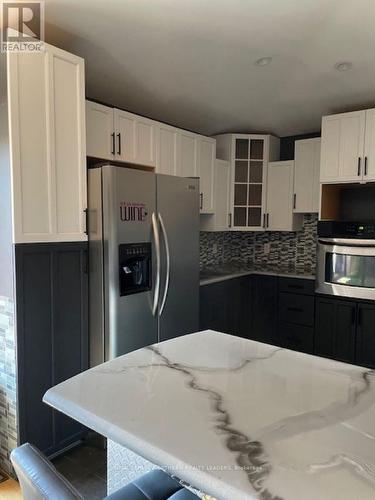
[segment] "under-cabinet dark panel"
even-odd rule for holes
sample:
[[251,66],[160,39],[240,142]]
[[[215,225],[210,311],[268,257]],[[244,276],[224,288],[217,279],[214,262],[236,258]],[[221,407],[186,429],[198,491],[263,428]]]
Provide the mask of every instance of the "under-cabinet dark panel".
[[20,443],[28,441],[37,446],[47,454],[54,453],[80,437],[85,430],[81,425],[59,413],[54,411],[42,402],[42,397],[48,388],[88,368],[88,327],[87,302],[88,298],[87,255],[87,243],[44,243],[42,244],[20,244],[15,247],[16,263],[17,330]]

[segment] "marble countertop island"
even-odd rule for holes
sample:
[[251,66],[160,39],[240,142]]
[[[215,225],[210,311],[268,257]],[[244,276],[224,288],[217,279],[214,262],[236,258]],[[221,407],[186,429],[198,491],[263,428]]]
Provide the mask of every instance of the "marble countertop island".
[[305,500],[369,500],[375,498],[375,373],[371,370],[287,350],[211,331],[207,331],[181,337],[136,351],[89,370],[47,391],[44,398],[45,402],[119,444],[126,447],[218,499]]

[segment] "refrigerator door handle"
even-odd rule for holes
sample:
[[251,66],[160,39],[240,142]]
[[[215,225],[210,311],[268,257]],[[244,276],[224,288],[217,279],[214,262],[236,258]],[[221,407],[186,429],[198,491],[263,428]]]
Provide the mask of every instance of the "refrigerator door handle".
[[170,275],[170,254],[168,237],[166,229],[161,215],[159,212],[158,216],[165,244],[166,254],[166,267],[167,265],[166,273],[165,286],[162,300],[159,312],[159,316],[161,316],[164,309],[167,297],[169,287]]
[[160,276],[161,264],[160,245],[160,241],[157,218],[154,212],[152,214],[152,226],[154,239],[155,243],[156,257],[156,269],[155,288],[153,300],[152,311],[153,316],[156,316],[159,298],[160,290]]

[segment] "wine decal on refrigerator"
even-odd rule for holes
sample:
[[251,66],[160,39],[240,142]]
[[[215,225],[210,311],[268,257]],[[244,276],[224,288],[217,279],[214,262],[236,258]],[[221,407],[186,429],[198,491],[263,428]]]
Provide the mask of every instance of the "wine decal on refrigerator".
[[144,222],[146,219],[148,214],[146,206],[144,203],[126,202],[120,202],[120,220],[123,222]]

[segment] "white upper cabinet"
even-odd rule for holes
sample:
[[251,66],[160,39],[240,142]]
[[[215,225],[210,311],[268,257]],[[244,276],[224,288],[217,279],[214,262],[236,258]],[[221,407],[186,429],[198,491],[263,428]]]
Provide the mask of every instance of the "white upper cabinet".
[[294,184],[294,213],[306,213],[319,212],[319,203],[320,183],[319,185],[320,171],[321,141],[320,138],[300,140],[295,142],[295,161]]
[[268,161],[279,159],[280,140],[272,136],[255,134],[225,134],[216,136],[217,144],[217,153],[220,158],[231,161],[231,207],[232,229],[238,231],[258,231],[265,230],[265,217],[267,181],[267,173]]
[[[365,136],[370,145],[373,141],[373,133],[369,132],[369,136],[367,138],[366,127],[367,115],[369,112],[369,128],[371,128],[371,110],[367,111],[360,111],[323,117],[322,122],[321,165],[320,183],[343,182],[361,182],[366,180],[365,170],[368,171],[366,166],[365,153],[367,146],[365,146]],[[368,156],[367,163],[372,159]]]
[[279,162],[270,162],[268,166],[267,193],[267,210],[265,214],[265,225],[267,230],[272,231],[295,231],[301,228],[302,222],[302,216],[293,214],[293,198],[294,176],[294,161],[281,161]]
[[228,161],[215,159],[214,168],[214,211],[212,215],[201,215],[201,230],[206,231],[229,231],[231,226],[230,201],[230,195],[231,191],[230,186],[230,162]]
[[8,53],[8,89],[9,123],[11,142],[12,191],[14,243],[68,241],[77,241],[86,240],[85,211],[87,207],[86,164],[85,102],[84,95],[84,60],[78,57],[55,47],[45,44],[45,51],[37,54],[19,53]]
[[114,149],[115,153],[114,157],[117,161],[121,161],[146,166],[155,167],[156,163],[156,145],[157,123],[149,119],[118,109],[114,109]]
[[176,171],[178,148],[178,130],[171,126],[160,123],[158,128],[157,151],[157,158],[156,173],[159,173],[169,175],[176,175]]
[[371,109],[366,111],[366,120],[365,139],[365,143],[363,173],[363,179],[365,182],[370,181],[372,182],[375,181],[375,109]]
[[158,129],[158,125],[155,121],[121,110],[98,104],[91,101],[86,101],[87,137],[87,156],[94,158],[113,160],[153,167],[157,164],[156,157],[157,152],[156,145],[156,140]]
[[200,209],[201,213],[213,213],[214,207],[214,174],[216,151],[216,141],[217,140],[201,136],[198,141],[199,147],[198,175],[200,179]]
[[95,158],[111,160],[114,158],[115,147],[114,126],[114,120],[113,109],[103,105],[90,101],[86,101],[86,126],[87,142],[86,147],[88,156]]
[[182,130],[178,130],[178,159],[176,167],[177,168],[176,175],[183,177],[198,177],[198,135],[188,131]]

